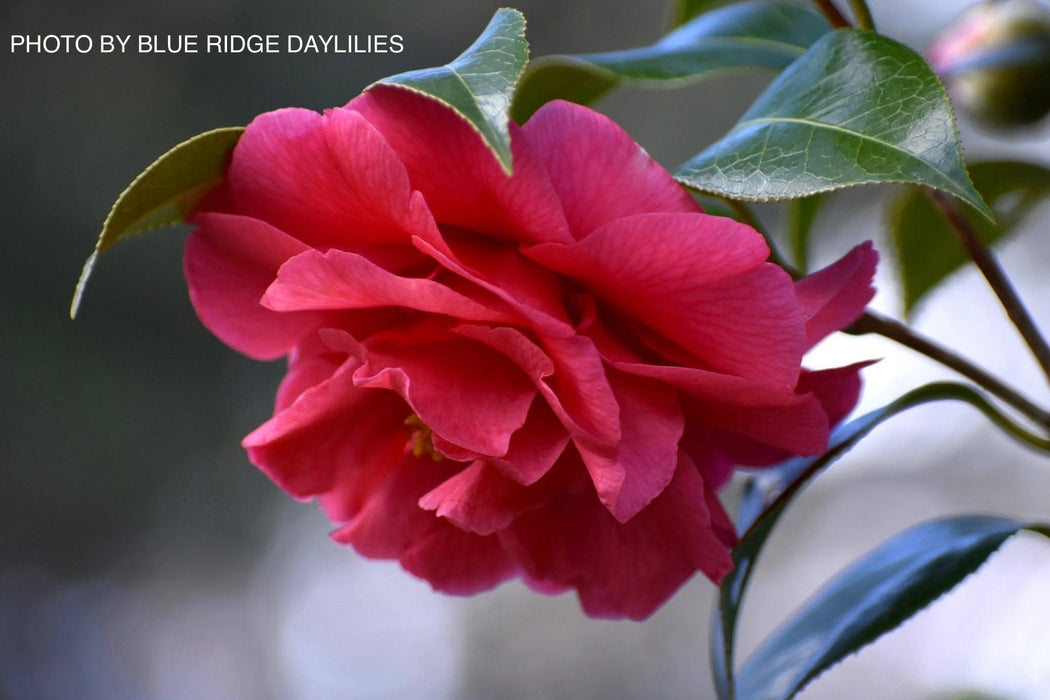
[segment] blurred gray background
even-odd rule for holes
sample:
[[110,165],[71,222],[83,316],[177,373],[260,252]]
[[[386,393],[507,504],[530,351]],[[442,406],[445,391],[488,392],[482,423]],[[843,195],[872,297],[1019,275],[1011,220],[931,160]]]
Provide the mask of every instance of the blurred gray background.
[[[268,416],[282,363],[255,364],[220,345],[195,320],[181,276],[181,228],[119,244],[101,260],[76,323],[66,317],[72,289],[111,202],[137,173],[173,144],[209,128],[247,123],[257,113],[292,104],[318,109],[342,104],[378,77],[448,61],[471,42],[501,3],[493,2],[324,1],[306,3],[186,0],[176,4],[8,0],[1,9],[0,92],[0,172],[4,194],[0,262],[0,698],[711,698],[705,641],[714,587],[696,579],[646,623],[592,621],[583,617],[573,596],[541,597],[514,583],[472,600],[441,597],[388,563],[367,562],[328,541],[329,525],[312,505],[293,503],[248,464],[238,440]],[[919,520],[951,512],[995,512],[1050,520],[1050,467],[991,431],[968,409],[937,405],[889,423],[809,490],[783,522],[757,575],[740,638],[744,652],[837,569],[888,536]],[[951,698],[971,690],[977,697],[1050,698],[1050,602],[1050,545],[1021,538],[942,604],[813,684],[805,698]],[[402,33],[405,52],[385,55],[12,55],[10,34]],[[601,105],[660,161],[671,168],[727,131],[770,77],[743,74],[672,92],[624,91]],[[667,26],[662,2],[521,0],[533,55],[620,49],[652,42]],[[917,321],[922,329],[962,349],[1047,402],[1048,392],[976,274],[964,271],[933,297]],[[846,338],[818,349],[810,366],[885,358],[869,371],[864,407],[874,407],[941,372],[930,364],[871,338]],[[885,247],[880,204],[888,189],[846,192],[819,220],[817,258],[829,261],[866,237]],[[1050,328],[1050,262],[1045,225],[1035,222],[1002,251],[1042,324]],[[920,49],[964,3],[873,1],[882,30]],[[1007,140],[989,138],[962,124],[970,156],[1013,154],[1048,163],[1046,127]],[[899,312],[891,264],[880,269],[878,309]],[[770,206],[760,212],[775,229],[780,211]]]

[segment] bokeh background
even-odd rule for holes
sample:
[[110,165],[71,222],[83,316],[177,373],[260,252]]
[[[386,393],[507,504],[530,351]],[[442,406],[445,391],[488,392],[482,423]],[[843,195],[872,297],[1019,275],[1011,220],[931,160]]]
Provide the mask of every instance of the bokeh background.
[[[705,643],[714,589],[705,579],[693,581],[644,624],[585,619],[572,595],[544,598],[513,582],[478,598],[442,597],[389,563],[367,562],[326,538],[330,526],[312,505],[291,502],[247,462],[238,440],[268,416],[281,365],[250,362],[224,347],[197,323],[180,274],[184,230],[174,229],[120,244],[103,258],[75,323],[66,317],[71,291],[110,204],[137,173],[173,144],[209,128],[247,123],[257,113],[292,104],[319,109],[343,103],[378,77],[448,61],[473,40],[500,3],[494,1],[184,0],[180,3],[52,0],[7,0],[0,10],[0,188],[4,192],[0,257],[0,698],[712,698]],[[831,470],[798,501],[768,547],[744,614],[741,642],[745,652],[839,567],[916,521],[948,513],[984,512],[1050,519],[1050,466],[994,432],[969,408],[934,404],[893,420]],[[883,641],[824,675],[804,698],[1050,698],[1050,544],[1021,536],[953,594]],[[405,52],[381,55],[29,55],[10,53],[10,34],[402,33]],[[659,160],[672,168],[728,130],[770,76],[737,74],[675,92],[622,91],[600,104]],[[943,287],[918,315],[918,327],[967,353],[1047,402],[1044,383],[979,277],[966,270]],[[660,2],[520,0],[534,55],[609,50],[651,43],[666,29],[667,12]],[[879,405],[921,382],[950,374],[877,338],[845,338],[816,351],[812,367],[876,357],[861,410]],[[865,237],[887,247],[881,206],[890,189],[845,191],[818,221],[817,258],[829,261]],[[1044,328],[1050,328],[1050,254],[1044,206],[1001,253]],[[873,0],[873,12],[882,30],[920,50],[964,4],[950,0]],[[984,134],[961,123],[970,157],[1014,155],[1050,164],[1046,126],[1008,137]],[[880,269],[877,309],[900,313],[893,268]],[[759,212],[775,229],[781,212],[768,206]]]

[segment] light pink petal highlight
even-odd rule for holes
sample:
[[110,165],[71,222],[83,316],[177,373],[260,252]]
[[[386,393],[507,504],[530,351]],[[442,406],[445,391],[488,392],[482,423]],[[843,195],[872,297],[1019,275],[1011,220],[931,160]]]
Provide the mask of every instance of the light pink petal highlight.
[[575,238],[581,239],[612,220],[631,215],[652,212],[699,212],[700,208],[663,167],[658,164],[619,126],[602,114],[570,102],[554,101],[545,105],[533,115],[522,129],[522,134],[534,148],[546,167],[564,208],[569,225]]
[[205,214],[194,218],[199,227],[187,240],[184,258],[184,270],[192,303],[201,322],[225,343],[253,359],[268,360],[286,354],[295,346],[303,335],[319,326],[327,316],[317,312],[279,313],[263,307],[260,300],[285,260],[306,250],[305,245],[266,223],[247,217],[223,214]]
[[379,132],[357,113],[346,109],[330,109],[323,115],[306,109],[288,108],[260,115],[250,124],[236,147],[229,173],[230,186],[241,212],[266,220],[312,246],[320,248],[335,247],[354,250],[368,243],[408,243],[411,234],[433,224],[422,201],[414,198],[404,166]]
[[835,263],[796,282],[795,290],[806,324],[806,343],[808,349],[831,333],[842,329],[854,322],[863,312],[875,293],[872,282],[879,256],[870,241],[857,246]]

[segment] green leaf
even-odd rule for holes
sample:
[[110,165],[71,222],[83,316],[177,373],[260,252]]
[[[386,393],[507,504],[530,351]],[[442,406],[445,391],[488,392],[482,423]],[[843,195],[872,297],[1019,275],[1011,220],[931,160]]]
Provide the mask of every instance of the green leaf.
[[[910,316],[927,293],[970,260],[940,210],[921,188],[908,188],[890,202],[888,221],[893,240],[903,287],[904,314]],[[974,209],[966,207],[964,212],[979,237],[988,245],[996,243],[1012,232],[1031,210],[1050,194],[1050,169],[1035,164],[1012,161],[994,161],[970,164],[970,172],[976,188],[996,213],[996,224],[989,222]]]
[[818,212],[827,199],[826,194],[818,194],[803,198],[790,201],[787,206],[788,223],[787,228],[788,239],[792,247],[795,265],[798,270],[803,273],[808,270],[809,254],[809,237]]
[[702,14],[650,46],[616,52],[545,57],[534,61],[525,74],[515,96],[512,115],[521,124],[543,104],[554,99],[565,99],[587,105],[621,84],[632,84],[666,86],[692,82],[733,71],[749,69],[782,70],[805,53],[806,49],[831,28],[822,16],[805,8],[769,2],[744,2]]
[[509,110],[515,87],[528,61],[528,46],[525,36],[525,17],[517,10],[502,8],[497,11],[484,31],[468,49],[450,63],[439,67],[406,72],[377,81],[366,90],[379,85],[390,85],[411,90],[439,101],[454,110],[480,134],[508,174],[512,173],[512,158],[509,129]]
[[710,642],[712,671],[720,700],[735,698],[735,631],[740,608],[760,552],[782,514],[810,481],[853,447],[876,427],[890,418],[908,409],[928,402],[944,400],[960,400],[974,406],[1002,430],[1030,447],[1050,453],[1050,440],[1030,434],[1015,424],[988,402],[981,393],[966,385],[947,382],[939,382],[922,386],[909,392],[887,405],[836,428],[830,437],[828,449],[823,455],[813,458],[794,458],[772,468],[762,470],[748,485],[743,498],[738,519],[738,528],[745,530],[733,552],[734,568],[721,583],[718,609],[713,617]]
[[923,185],[947,192],[968,203],[990,219],[992,215],[968,178],[948,96],[928,64],[912,50],[875,32],[843,29],[828,33],[774,81],[726,136],[681,166],[675,174],[679,182],[693,188],[744,200],[763,201],[790,199],[862,184],[901,183]]
[[749,658],[737,675],[737,697],[741,699],[788,700],[826,669],[890,631],[943,595],[980,567],[1009,537],[1024,529],[1050,537],[1049,525],[1028,524],[1005,518],[960,515],[923,523],[895,536],[838,575],[772,635]]
[[223,181],[228,157],[244,131],[244,127],[228,127],[205,132],[181,143],[160,157],[140,174],[120,195],[110,210],[94,250],[85,263],[76,287],[70,309],[71,319],[76,316],[86,284],[100,255],[117,241],[158,228],[183,222],[185,217],[207,192]]

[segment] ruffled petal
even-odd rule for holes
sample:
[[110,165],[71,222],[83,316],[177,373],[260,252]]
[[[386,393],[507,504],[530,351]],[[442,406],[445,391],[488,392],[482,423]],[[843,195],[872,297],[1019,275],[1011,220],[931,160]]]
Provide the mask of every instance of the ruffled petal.
[[436,527],[411,545],[400,557],[400,563],[407,571],[427,581],[435,590],[454,595],[472,595],[492,588],[518,574],[518,565],[508,556],[497,536],[480,536],[439,521]]
[[808,349],[831,333],[843,329],[855,321],[876,293],[871,284],[879,257],[871,242],[867,241],[857,246],[835,263],[796,282],[795,290],[806,325],[806,344]]
[[[242,441],[250,459],[284,490],[300,499],[324,494],[348,484],[353,484],[355,495],[367,492],[375,472],[383,473],[395,462],[407,443],[409,433],[403,421],[409,412],[403,401],[393,393],[355,388],[352,375],[360,363],[354,358],[345,361],[329,378],[300,393],[298,397]],[[317,371],[317,367],[306,365],[303,371]],[[339,512],[354,510],[351,503]]]
[[446,106],[432,99],[395,87],[377,86],[349,103],[347,107],[360,113],[381,132],[407,170],[413,188],[421,192],[438,223],[461,227],[499,238],[530,242],[571,240],[558,198],[543,165],[512,123],[510,127],[513,158],[513,177],[508,177],[480,136],[469,124]]
[[460,528],[479,535],[489,535],[505,528],[517,517],[523,513],[541,506],[553,496],[550,480],[531,487],[525,487],[504,476],[499,469],[488,464],[483,460],[478,460],[424,495],[419,501],[419,506],[427,510],[434,511],[437,516],[445,518]]
[[359,254],[332,249],[325,253],[314,250],[308,250],[287,261],[279,270],[276,281],[269,287],[262,300],[263,305],[275,311],[293,311],[313,309],[353,309],[391,306],[402,307],[474,321],[510,322],[517,318],[496,299],[479,288],[475,290],[475,298],[469,298],[432,279],[397,276]]
[[224,214],[200,214],[194,220],[199,227],[187,240],[184,257],[184,269],[191,301],[201,322],[224,342],[236,350],[255,359],[268,360],[284,355],[294,347],[303,335],[319,326],[327,316],[317,312],[279,313],[263,307],[259,301],[274,279],[280,266],[289,258],[306,250],[307,246],[266,223],[253,218]]
[[330,109],[323,115],[306,109],[290,108],[262,114],[250,124],[235,149],[229,173],[230,186],[241,213],[268,221],[309,245],[323,249],[331,247],[354,250],[368,244],[408,244],[411,234],[433,225],[424,203],[413,195],[404,166],[379,132],[354,110]]
[[546,245],[530,247],[525,253],[548,267],[576,279],[602,299],[691,352],[714,369],[774,385],[795,386],[805,342],[803,322],[789,275],[777,266],[762,262],[769,250],[756,231],[730,220],[698,214],[646,214],[615,220],[572,246]]
[[674,474],[679,459],[678,444],[683,432],[684,420],[675,391],[671,387],[626,374],[614,373],[609,378],[619,408],[621,435],[614,457],[582,453],[599,498],[619,522],[625,522],[634,517],[665,489]]
[[426,426],[446,440],[482,455],[501,456],[507,454],[512,434],[523,426],[536,390],[527,377],[507,358],[480,343],[450,334],[444,338],[427,336],[428,331],[410,329],[376,334],[363,343],[363,365],[354,373],[355,386],[389,389],[401,394]]
[[548,171],[560,199],[574,238],[581,239],[610,221],[629,215],[654,212],[700,212],[700,208],[663,167],[658,164],[617,124],[602,114],[570,102],[552,101],[538,110],[523,127],[521,133],[535,149]]
[[486,590],[515,575],[518,568],[496,537],[485,537],[464,531],[417,505],[420,497],[450,475],[449,470],[427,457],[415,457],[407,453],[383,481],[372,489],[366,503],[348,524],[335,531],[332,536],[338,542],[351,545],[363,556],[371,558],[397,559],[407,571],[426,580],[437,590],[453,594],[467,595]]
[[720,519],[717,534],[706,504],[704,483],[688,456],[682,455],[672,481],[653,502],[627,523],[619,523],[592,494],[565,489],[543,509],[522,515],[500,535],[506,547],[527,573],[527,579],[548,590],[564,583],[576,589],[584,611],[592,617],[646,619],[698,570],[717,583],[732,567],[729,551],[719,536],[725,533]]

